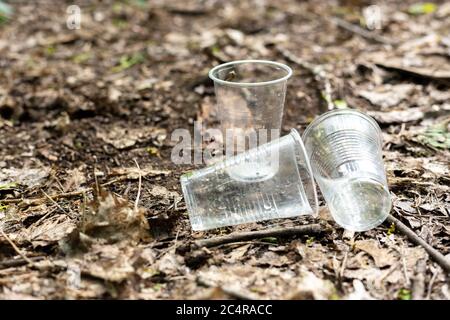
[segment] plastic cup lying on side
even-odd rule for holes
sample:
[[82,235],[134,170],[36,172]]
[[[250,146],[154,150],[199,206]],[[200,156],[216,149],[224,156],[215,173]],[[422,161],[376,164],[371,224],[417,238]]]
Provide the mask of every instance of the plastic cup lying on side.
[[[221,125],[223,140],[226,150],[226,158],[235,155],[270,141],[279,137],[283,113],[287,82],[292,74],[292,69],[284,64],[263,60],[240,60],[219,65],[210,70],[209,76],[214,82],[217,105],[217,112]],[[243,180],[253,179],[254,172],[251,168],[236,171],[235,176]]]
[[[211,166],[182,175],[180,179],[183,192],[193,230],[203,230],[271,219],[284,218],[305,215],[317,215],[317,197],[311,169],[301,138],[297,131],[293,129],[290,134],[253,149],[251,149],[233,157],[227,158]],[[253,167],[248,170],[253,170],[255,177],[259,175],[261,179],[247,180],[235,179],[234,174],[229,173],[240,169],[249,164]],[[270,176],[266,172],[260,173],[261,168],[265,169],[270,166]]]
[[355,110],[346,109],[327,112],[316,119],[308,126],[303,135],[305,145],[315,178],[329,207],[330,212],[335,221],[344,228],[353,231],[365,231],[380,225],[387,217],[391,208],[391,199],[388,188],[382,156],[382,133],[377,123],[370,117]]

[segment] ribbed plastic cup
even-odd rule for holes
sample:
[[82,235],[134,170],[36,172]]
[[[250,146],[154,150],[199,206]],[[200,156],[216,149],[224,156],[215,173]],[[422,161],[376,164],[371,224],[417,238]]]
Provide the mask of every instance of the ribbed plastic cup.
[[[180,179],[183,192],[193,230],[203,230],[271,219],[284,218],[305,215],[317,215],[317,196],[311,170],[301,138],[294,128],[289,134],[271,142],[249,150],[233,157],[227,158],[211,166],[185,174]],[[253,172],[261,179],[247,180],[235,179],[236,171],[241,169],[251,163]],[[260,168],[267,168],[269,164],[271,175],[265,172],[260,175]]]
[[[226,156],[229,157],[270,141],[279,137],[283,113],[287,82],[292,74],[292,69],[284,64],[263,60],[240,60],[219,65],[210,70],[209,77],[214,81],[218,115],[221,125],[223,140],[226,150]],[[254,170],[242,170],[235,175],[242,174],[241,180],[253,179]]]
[[353,231],[365,231],[380,225],[387,217],[391,208],[391,199],[388,188],[382,156],[382,133],[377,123],[370,117],[355,110],[346,109],[327,112],[316,119],[308,126],[303,135],[305,145],[315,178],[329,207],[331,215],[338,224],[346,229]]

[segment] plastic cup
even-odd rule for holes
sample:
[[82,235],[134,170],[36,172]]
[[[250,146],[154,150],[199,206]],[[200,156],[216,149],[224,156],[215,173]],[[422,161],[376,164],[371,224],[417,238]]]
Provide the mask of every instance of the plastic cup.
[[[218,115],[221,125],[223,142],[226,150],[226,157],[230,157],[270,141],[279,137],[283,113],[287,82],[292,74],[292,69],[284,64],[263,60],[240,60],[219,65],[210,70],[209,77],[214,81]],[[250,168],[243,168],[235,172],[235,177],[242,180],[253,180],[255,171]]]
[[331,215],[338,224],[346,229],[353,231],[365,231],[380,225],[387,217],[391,208],[391,199],[388,188],[382,157],[382,133],[377,123],[371,117],[354,110],[346,109],[327,112],[316,119],[308,126],[303,135],[305,145],[315,178],[329,207]]
[[[271,219],[291,217],[310,214],[317,214],[317,197],[311,169],[301,138],[297,131],[293,129],[290,134],[253,149],[248,150],[233,157],[227,158],[211,166],[182,175],[180,180],[190,219],[193,230],[205,230],[218,227],[228,226]],[[235,174],[229,174],[251,163],[256,176],[260,174],[260,163],[264,163],[263,169],[269,164],[271,168],[271,175],[263,173],[260,179],[245,181],[235,178]]]

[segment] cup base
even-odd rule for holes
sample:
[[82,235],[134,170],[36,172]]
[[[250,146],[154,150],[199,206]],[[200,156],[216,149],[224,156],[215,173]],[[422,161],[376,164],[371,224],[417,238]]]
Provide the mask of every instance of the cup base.
[[276,174],[278,170],[278,166],[273,166],[269,164],[263,164],[259,163],[249,162],[250,163],[245,163],[235,166],[226,169],[227,174],[235,181],[246,182],[258,182],[267,180],[272,178]]
[[391,200],[389,192],[382,183],[371,179],[362,179],[354,178],[336,183],[333,188],[333,195],[328,203],[330,212],[334,219],[339,225],[348,230],[357,232],[366,231],[375,227],[382,223],[387,217],[391,208]]

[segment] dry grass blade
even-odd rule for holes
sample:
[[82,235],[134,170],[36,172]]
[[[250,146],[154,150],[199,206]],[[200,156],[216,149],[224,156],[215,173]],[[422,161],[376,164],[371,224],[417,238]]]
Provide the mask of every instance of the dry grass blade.
[[2,235],[8,242],[13,248],[16,252],[18,254],[29,264],[32,265],[34,265],[33,261],[32,261],[24,254],[22,252],[1,228],[0,231],[0,232]]

